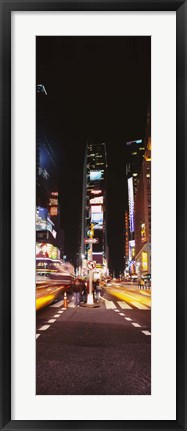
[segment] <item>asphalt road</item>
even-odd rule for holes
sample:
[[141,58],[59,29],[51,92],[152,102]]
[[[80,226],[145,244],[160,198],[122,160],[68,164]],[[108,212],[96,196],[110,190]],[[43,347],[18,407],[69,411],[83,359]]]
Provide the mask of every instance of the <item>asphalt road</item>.
[[36,322],[36,395],[75,395],[151,395],[151,312],[149,308],[145,309],[138,308],[138,302],[134,301],[137,306],[132,305],[129,298],[127,302],[113,296],[108,290],[104,293],[100,308],[73,307],[70,295],[67,309],[63,309],[63,299],[37,313]]

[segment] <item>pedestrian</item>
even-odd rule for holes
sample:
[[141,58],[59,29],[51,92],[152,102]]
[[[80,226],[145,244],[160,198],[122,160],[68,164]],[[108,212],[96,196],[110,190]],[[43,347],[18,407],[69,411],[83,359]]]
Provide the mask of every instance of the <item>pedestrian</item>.
[[82,288],[82,286],[80,282],[79,278],[76,278],[74,282],[73,288],[74,300],[74,304],[75,306],[79,306],[80,304],[80,296]]
[[101,290],[102,290],[100,285],[100,281],[98,278],[95,283],[96,298],[96,302],[99,302],[101,295]]
[[82,300],[85,304],[87,301],[87,287],[85,282],[83,279],[82,284]]
[[94,302],[97,302],[97,297],[96,286],[96,282],[97,281],[93,282],[92,288],[93,298]]

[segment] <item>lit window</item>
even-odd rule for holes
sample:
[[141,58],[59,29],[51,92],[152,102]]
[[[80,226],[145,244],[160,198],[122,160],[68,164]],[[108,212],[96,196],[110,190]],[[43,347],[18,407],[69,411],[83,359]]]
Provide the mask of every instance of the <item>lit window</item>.
[[150,176],[150,174],[146,174],[146,177],[149,178]]
[[132,155],[137,155],[137,152],[132,152]]

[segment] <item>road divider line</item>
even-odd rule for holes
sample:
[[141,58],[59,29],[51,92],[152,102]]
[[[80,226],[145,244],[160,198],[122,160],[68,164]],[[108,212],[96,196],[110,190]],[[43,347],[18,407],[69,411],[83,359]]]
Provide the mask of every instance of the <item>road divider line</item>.
[[122,309],[131,309],[133,308],[124,301],[117,301],[117,302]]
[[132,325],[135,327],[140,327],[142,326],[137,323],[132,322]]
[[125,314],[123,313],[119,313],[120,316],[125,316]]
[[61,315],[57,314],[52,317],[56,318],[61,317],[59,316]]
[[55,319],[51,319],[47,321],[49,322],[47,323],[53,323],[57,320]]
[[39,330],[43,331],[48,329],[50,326],[51,325],[45,325],[43,326],[39,329]]
[[40,335],[42,334],[36,334],[36,340]]
[[132,319],[128,317],[125,317],[125,320],[130,321],[132,321]]
[[59,314],[61,314],[65,311],[60,310],[62,311],[58,311]]
[[147,336],[150,336],[152,334],[150,332],[145,330],[146,331],[140,331]]
[[119,313],[119,310],[118,309],[114,309],[115,312]]

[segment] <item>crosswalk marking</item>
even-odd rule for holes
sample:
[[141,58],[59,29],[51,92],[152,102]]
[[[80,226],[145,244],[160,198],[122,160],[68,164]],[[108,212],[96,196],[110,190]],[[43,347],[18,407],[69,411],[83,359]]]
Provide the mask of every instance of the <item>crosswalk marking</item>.
[[107,309],[115,309],[116,308],[115,304],[111,301],[107,301],[106,303],[105,301],[105,305]]
[[149,310],[149,308],[142,304],[135,301],[131,301],[131,304],[135,306],[136,308],[144,310]]
[[117,302],[122,309],[132,309],[132,307],[125,302],[123,301],[117,301]]
[[56,303],[51,305],[50,308],[58,308],[64,304],[64,300],[62,300]]

